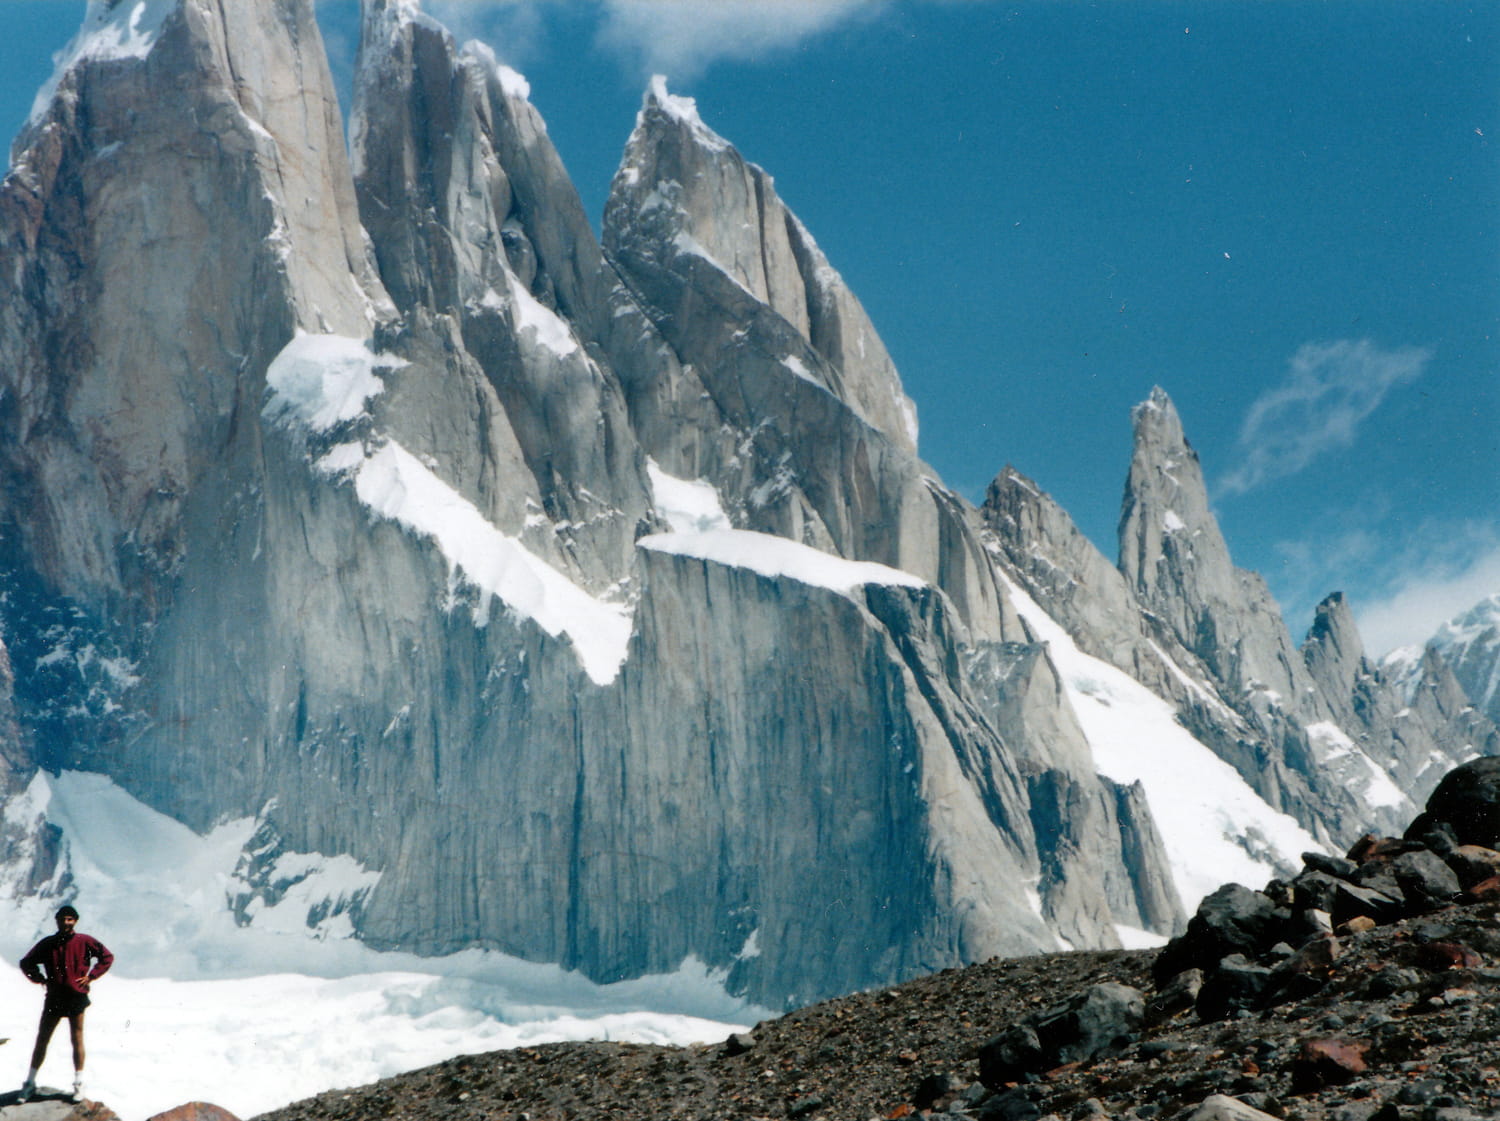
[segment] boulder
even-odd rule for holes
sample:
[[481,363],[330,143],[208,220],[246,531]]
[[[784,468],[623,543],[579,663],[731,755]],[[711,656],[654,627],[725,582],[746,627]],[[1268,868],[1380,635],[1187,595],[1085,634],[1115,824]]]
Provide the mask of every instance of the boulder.
[[1450,853],[1445,854],[1445,860],[1457,876],[1462,887],[1466,890],[1485,880],[1500,874],[1500,852],[1486,847],[1471,845],[1456,846]]
[[1207,1098],[1190,1113],[1185,1115],[1185,1121],[1275,1121],[1274,1115],[1263,1112],[1233,1097],[1220,1094],[1215,1094]]
[[1241,1010],[1253,1010],[1261,1005],[1262,997],[1272,982],[1272,969],[1250,962],[1242,953],[1226,956],[1213,971],[1207,975],[1195,1005],[1198,1016],[1205,1021],[1224,1019]]
[[1403,854],[1391,862],[1390,868],[1411,912],[1416,913],[1438,909],[1451,903],[1459,894],[1462,888],[1459,878],[1447,862],[1435,853],[1424,849]]
[[1421,826],[1424,832],[1436,822],[1444,822],[1451,826],[1456,840],[1460,845],[1478,845],[1493,849],[1500,846],[1500,757],[1486,756],[1465,763],[1446,774],[1428,800],[1425,814],[1414,821],[1409,833]]
[[1376,925],[1395,921],[1403,916],[1404,908],[1402,901],[1375,889],[1338,881],[1331,910],[1332,918],[1336,926],[1349,923],[1358,918],[1367,918]]
[[1349,879],[1358,869],[1358,865],[1352,860],[1314,851],[1301,854],[1305,868],[1338,878]]
[[1204,974],[1201,969],[1193,968],[1184,971],[1173,978],[1152,997],[1148,1006],[1148,1017],[1152,1023],[1160,1023],[1179,1013],[1194,1007],[1204,982]]
[[1238,952],[1252,958],[1281,939],[1283,929],[1291,918],[1290,911],[1276,905],[1268,896],[1231,882],[1222,886],[1203,900],[1183,934],[1171,940],[1153,962],[1153,976],[1159,985],[1186,969],[1195,968],[1212,969],[1225,957]]
[[1090,1059],[1132,1043],[1145,1019],[1145,996],[1139,989],[1116,983],[1101,983],[1057,1006],[1032,1015],[980,1047],[980,1080],[994,1091],[1029,1074],[1035,1074],[1069,1063]]
[[206,1102],[196,1101],[184,1104],[149,1118],[148,1121],[240,1121],[235,1115],[219,1106]]

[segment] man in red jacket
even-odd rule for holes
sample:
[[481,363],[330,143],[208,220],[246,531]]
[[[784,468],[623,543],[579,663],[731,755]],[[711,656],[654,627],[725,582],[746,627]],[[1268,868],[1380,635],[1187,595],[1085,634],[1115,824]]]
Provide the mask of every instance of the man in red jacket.
[[113,955],[97,939],[77,931],[78,912],[71,906],[64,906],[56,912],[57,933],[41,940],[21,959],[20,968],[29,981],[46,986],[46,994],[29,1072],[20,1093],[20,1101],[26,1102],[34,1095],[36,1078],[54,1030],[62,1018],[69,1020],[75,1074],[72,1101],[81,1101],[85,1054],[83,1037],[84,1013],[90,1002],[88,993],[91,982],[104,974],[113,963]]

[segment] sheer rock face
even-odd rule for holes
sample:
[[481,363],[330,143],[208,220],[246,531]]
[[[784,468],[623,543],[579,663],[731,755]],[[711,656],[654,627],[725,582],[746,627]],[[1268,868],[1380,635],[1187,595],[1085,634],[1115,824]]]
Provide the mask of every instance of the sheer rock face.
[[[63,891],[57,839],[24,801],[37,767],[96,769],[195,827],[255,814],[265,851],[352,856],[368,873],[358,896],[336,904],[370,944],[434,953],[481,945],[614,980],[702,961],[755,1001],[781,1006],[997,954],[1117,944],[1119,926],[1171,933],[1183,917],[1149,790],[1102,777],[1059,662],[1017,604],[1033,598],[1093,657],[1135,676],[1277,807],[1329,838],[1370,827],[1368,797],[1320,765],[1411,767],[1414,724],[1464,720],[1459,685],[1436,658],[1377,747],[1346,751],[1338,737],[1383,704],[1337,611],[1302,660],[1256,582],[1232,569],[1165,395],[1141,418],[1126,521],[1133,562],[1112,568],[1033,483],[1007,472],[981,512],[944,487],[917,457],[910,404],[864,313],[763,174],[658,84],[647,94],[596,241],[522,80],[478,47],[461,48],[411,0],[367,0],[347,162],[309,0],[237,6],[182,0],[136,55],[79,55],[24,135],[0,192],[0,622],[14,676],[0,671],[0,788],[31,892]],[[284,886],[247,850],[233,901],[242,919]]]

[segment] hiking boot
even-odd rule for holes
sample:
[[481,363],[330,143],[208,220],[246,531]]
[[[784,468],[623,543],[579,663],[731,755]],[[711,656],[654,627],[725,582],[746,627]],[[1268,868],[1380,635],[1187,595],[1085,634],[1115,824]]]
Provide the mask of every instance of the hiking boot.
[[20,1089],[17,1100],[22,1103],[29,1102],[35,1094],[36,1087],[34,1081],[28,1079]]
[[84,1098],[82,1078],[75,1080],[70,1096],[70,1100],[75,1103],[83,1102]]

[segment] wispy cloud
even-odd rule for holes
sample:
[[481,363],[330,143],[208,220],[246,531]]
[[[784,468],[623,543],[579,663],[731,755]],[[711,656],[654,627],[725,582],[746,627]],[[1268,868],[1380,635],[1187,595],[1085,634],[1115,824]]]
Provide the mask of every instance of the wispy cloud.
[[1341,340],[1303,345],[1292,358],[1284,383],[1262,395],[1252,406],[1243,423],[1238,440],[1239,463],[1218,485],[1220,494],[1244,494],[1266,482],[1298,473],[1327,450],[1351,446],[1363,421],[1377,409],[1392,389],[1421,377],[1432,355],[1425,348],[1382,349],[1368,340]]
[[680,82],[694,78],[716,61],[753,59],[789,49],[810,38],[860,17],[869,17],[885,6],[883,0],[712,0],[605,0],[598,40],[601,46],[619,55],[642,74],[665,73]]

